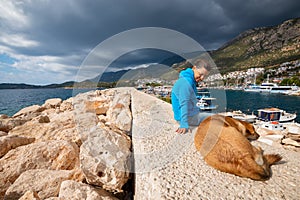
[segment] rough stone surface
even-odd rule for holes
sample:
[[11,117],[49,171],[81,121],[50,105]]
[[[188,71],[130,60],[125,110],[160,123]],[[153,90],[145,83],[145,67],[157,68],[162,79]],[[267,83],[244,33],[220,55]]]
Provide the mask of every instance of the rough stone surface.
[[125,134],[119,134],[110,130],[106,130],[98,128],[95,128],[95,130],[89,133],[89,137],[83,143],[80,148],[80,157],[81,167],[88,183],[91,184],[103,187],[104,189],[115,192],[120,192],[123,185],[127,182],[129,178],[130,164],[130,159],[131,153],[130,149],[131,145],[131,141],[129,137]]
[[3,131],[0,131],[0,137],[8,135],[8,133]]
[[40,200],[40,199],[37,193],[33,191],[28,191],[18,200]]
[[62,99],[58,98],[52,98],[54,99],[50,99],[46,100],[44,105],[43,106],[43,107],[50,108],[55,108],[59,107],[62,102]]
[[62,102],[59,108],[60,112],[63,112],[69,110],[69,111],[74,109],[73,104],[73,98],[70,98]]
[[52,170],[38,169],[33,170],[29,170],[21,174],[16,180],[8,189],[5,194],[4,200],[14,200],[19,198],[29,190],[37,193],[39,198],[44,199],[49,197],[53,197],[58,196],[60,188],[61,183],[66,180],[70,180],[73,179],[74,172],[70,170]]
[[86,184],[77,182],[75,181],[68,180],[63,182],[62,183],[60,188],[59,197],[59,198],[64,199],[80,200],[84,199],[95,200],[118,200],[113,195],[100,188],[96,188]]
[[129,132],[130,130],[131,132],[131,125],[132,119],[130,107],[131,99],[131,94],[132,88],[120,88],[117,90],[115,90],[115,93],[114,98],[107,112],[107,117],[109,122],[114,125],[121,130]]
[[65,141],[50,141],[46,142],[33,143],[25,146],[21,146],[8,152],[7,154],[0,159],[0,199],[2,198],[5,192],[10,185],[24,172],[31,169],[40,169],[63,170],[71,170],[79,166],[79,150],[76,144]]
[[0,114],[0,119],[4,119],[9,118],[9,116],[4,114]]
[[94,101],[89,101],[85,102],[86,111],[89,112],[93,112],[98,115],[106,115],[108,108],[109,110],[109,105],[107,100],[98,100]]
[[79,145],[81,143],[79,134],[77,130],[73,111],[66,111],[62,113],[51,112],[48,117],[50,122],[46,123],[40,123],[40,118],[39,117],[30,121],[29,121],[22,125],[16,127],[9,132],[9,134],[36,138],[36,141],[60,140],[72,141]]
[[16,148],[16,147],[29,144],[33,142],[34,142],[35,139],[34,138],[30,138],[22,137],[14,135],[10,135],[6,136],[0,137],[0,159],[3,156],[12,149]]
[[48,116],[40,116],[38,120],[39,123],[49,123],[50,121],[50,120]]
[[14,128],[15,127],[19,126],[23,124],[28,120],[26,119],[20,119],[10,118],[6,118],[4,119],[0,119],[0,131],[4,132],[8,132]]
[[26,107],[22,109],[15,114],[14,113],[13,117],[17,117],[23,115],[29,115],[33,113],[37,113],[42,111],[46,108],[44,108],[38,105],[31,105],[33,106]]

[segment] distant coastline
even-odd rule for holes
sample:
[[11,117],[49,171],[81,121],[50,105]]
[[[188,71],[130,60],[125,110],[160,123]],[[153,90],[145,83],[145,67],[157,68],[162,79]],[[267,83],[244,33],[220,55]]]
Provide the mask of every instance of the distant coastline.
[[3,89],[53,89],[57,88],[64,89],[87,89],[110,88],[115,86],[115,83],[98,82],[85,81],[81,82],[69,81],[70,82],[66,82],[59,84],[39,85],[35,85],[20,83],[21,84],[15,83],[0,83],[0,90]]
[[41,86],[43,85],[33,85],[21,83],[20,84],[16,83],[0,83],[0,89],[36,89],[53,88],[73,88],[74,82],[72,81],[68,82],[67,82],[60,84],[52,84]]

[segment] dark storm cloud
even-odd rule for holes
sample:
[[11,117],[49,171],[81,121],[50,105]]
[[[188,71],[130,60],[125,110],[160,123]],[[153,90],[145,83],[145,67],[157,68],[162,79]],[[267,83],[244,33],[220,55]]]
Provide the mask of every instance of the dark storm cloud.
[[[178,31],[192,38],[208,50],[216,49],[245,30],[257,27],[276,25],[288,19],[300,16],[300,5],[297,0],[249,0],[245,1],[237,0],[133,0],[85,0],[79,1],[71,0],[59,1],[61,0],[25,1],[14,1],[0,2],[0,12],[2,6],[7,12],[0,17],[0,54],[6,52],[17,60],[22,60],[24,56],[29,56],[28,60],[41,57],[44,59],[40,62],[45,62],[44,69],[46,73],[47,63],[50,59],[52,66],[57,62],[67,73],[72,74],[92,49],[105,40],[118,33],[135,28],[146,27],[162,27]],[[139,52],[132,63],[129,62],[133,55],[128,55],[126,63],[130,64],[146,62],[156,62],[159,58],[149,59],[149,53],[143,57],[143,53]],[[21,64],[14,67],[24,66]],[[36,67],[33,63],[32,68]]]
[[110,1],[90,1],[45,1],[38,1],[34,5],[24,4],[24,10],[28,12],[30,17],[31,25],[29,32],[32,38],[41,41],[41,48],[32,49],[32,53],[68,54],[68,51],[75,51],[79,52],[83,49],[88,49],[92,48],[102,41],[111,36],[120,32],[133,28],[154,26],[155,27],[163,27],[176,30],[188,35],[196,40],[207,49],[218,48],[221,44],[234,37],[242,31],[261,26],[270,26],[275,25],[289,18],[300,16],[300,7],[298,1],[294,0],[250,0],[246,1],[234,0],[217,0],[213,1],[207,0],[197,1],[199,0],[188,1],[170,0],[134,1],[128,0],[118,1],[114,0]]
[[279,24],[288,19],[295,18],[300,16],[300,5],[298,1],[292,0],[250,0],[246,1],[234,0],[225,0],[227,1],[219,0],[214,0],[222,9],[224,14],[228,19],[233,28],[232,28],[230,37],[233,37],[237,34],[248,29],[257,27],[272,26]]

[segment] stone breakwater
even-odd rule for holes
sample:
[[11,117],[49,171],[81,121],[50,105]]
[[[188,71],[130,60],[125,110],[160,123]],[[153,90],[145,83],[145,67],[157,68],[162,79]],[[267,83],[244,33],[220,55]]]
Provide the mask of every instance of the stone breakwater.
[[277,165],[272,166],[273,175],[268,181],[260,182],[220,172],[207,165],[196,150],[193,144],[194,131],[190,134],[180,135],[176,134],[177,123],[173,120],[171,105],[156,98],[137,91],[132,88],[117,88],[113,89],[87,92],[63,101],[59,99],[49,99],[42,105],[35,105],[23,109],[11,117],[0,115],[0,199],[131,199],[281,199],[300,199],[299,191],[300,173],[300,153],[277,144],[271,146],[257,141],[252,143],[257,146],[261,146],[268,153],[280,153],[283,157],[283,161]]

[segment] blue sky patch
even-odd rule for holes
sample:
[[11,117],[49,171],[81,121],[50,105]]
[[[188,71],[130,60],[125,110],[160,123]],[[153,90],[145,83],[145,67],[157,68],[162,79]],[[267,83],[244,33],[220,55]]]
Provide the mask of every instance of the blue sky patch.
[[0,63],[8,64],[12,64],[16,62],[17,60],[4,53],[5,54],[0,54]]

